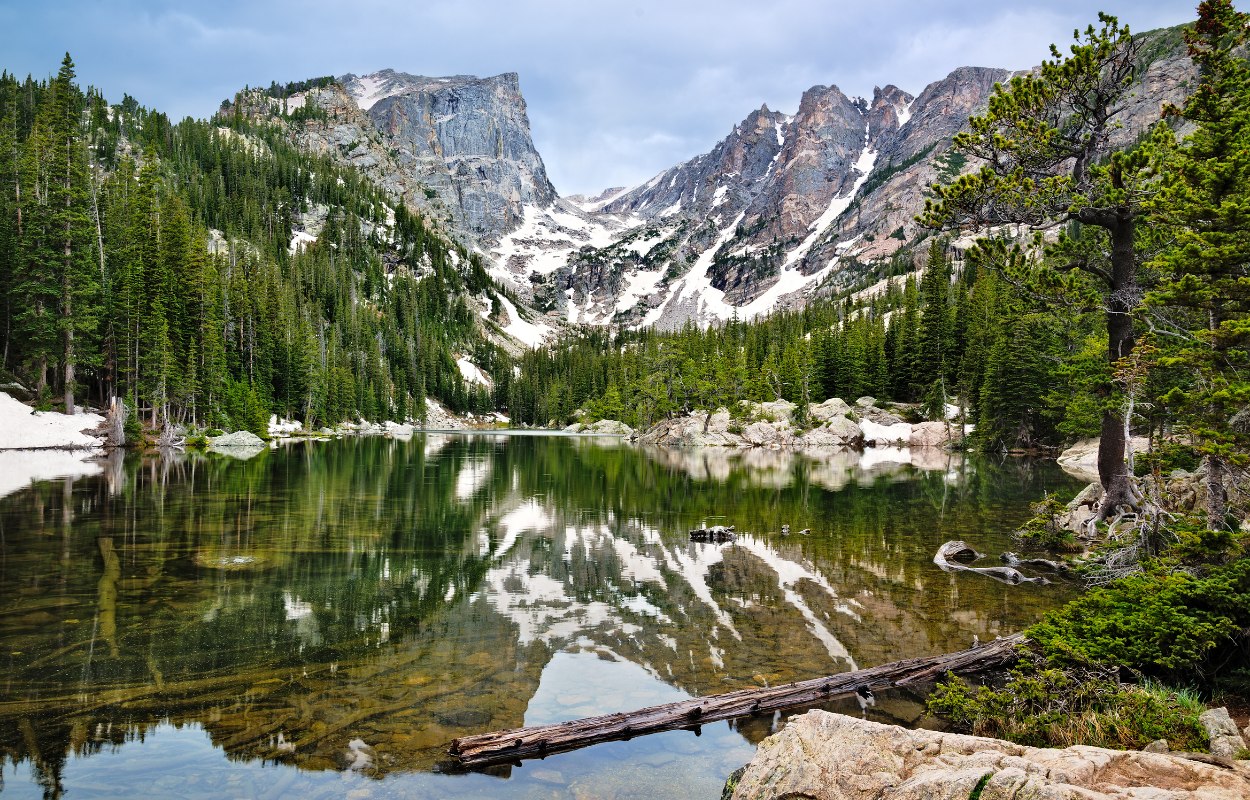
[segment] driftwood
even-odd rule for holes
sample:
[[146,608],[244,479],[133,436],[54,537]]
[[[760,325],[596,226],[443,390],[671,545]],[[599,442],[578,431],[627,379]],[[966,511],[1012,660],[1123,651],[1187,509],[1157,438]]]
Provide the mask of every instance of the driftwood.
[[735,540],[735,526],[713,526],[708,528],[693,529],[689,531],[689,539],[692,541],[715,542],[730,542]]
[[958,540],[945,542],[935,554],[933,561],[938,567],[947,572],[958,571],[966,571],[981,574],[1007,584],[1016,585],[1023,583],[1050,583],[1045,578],[1039,577],[1029,578],[1019,571],[1009,566],[997,567],[972,567],[958,561],[961,560],[973,560],[985,556],[977,552],[963,542]]
[[1025,566],[1042,567],[1058,572],[1069,572],[1070,566],[1063,562],[1039,558],[1021,558],[1016,554],[1012,552],[1004,552],[1000,557],[1001,561],[1011,567]]
[[569,722],[486,733],[454,739],[447,752],[465,766],[481,766],[549,755],[603,742],[682,728],[697,729],[702,724],[725,719],[757,715],[787,708],[816,704],[853,692],[872,697],[871,690],[934,681],[948,672],[971,673],[1000,667],[1016,661],[1015,647],[1023,641],[1022,633],[955,653],[899,661],[867,669],[773,687],[754,688],[656,706],[629,713],[608,714]]

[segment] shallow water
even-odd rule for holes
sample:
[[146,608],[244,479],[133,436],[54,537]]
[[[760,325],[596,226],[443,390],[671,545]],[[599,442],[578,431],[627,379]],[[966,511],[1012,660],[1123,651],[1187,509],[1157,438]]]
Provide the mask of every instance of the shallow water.
[[[943,540],[959,538],[992,555],[1012,547],[1009,535],[1046,491],[1071,495],[1080,487],[1049,462],[976,460],[919,451],[838,452],[815,457],[769,451],[647,450],[610,438],[432,435],[290,443],[243,460],[221,454],[112,458],[91,475],[39,483],[0,499],[0,746],[4,752],[2,793],[16,797],[355,798],[388,797],[611,798],[718,797],[723,781],[785,717],[765,715],[613,743],[474,774],[458,774],[446,764],[445,747],[456,736],[630,709],[757,685],[774,685],[963,647],[1022,629],[1074,593],[1067,584],[1007,586],[977,574],[941,572],[930,559]],[[913,726],[922,716],[922,696],[892,691],[863,712],[853,697],[824,707]],[[742,534],[733,545],[690,544],[685,530],[707,524],[735,524]],[[812,535],[780,535],[783,523]]]

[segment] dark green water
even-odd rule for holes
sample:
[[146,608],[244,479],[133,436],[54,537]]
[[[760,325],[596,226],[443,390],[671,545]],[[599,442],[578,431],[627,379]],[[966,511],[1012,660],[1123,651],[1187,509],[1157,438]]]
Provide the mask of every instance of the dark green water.
[[[244,461],[218,454],[114,458],[89,477],[43,482],[0,499],[0,744],[4,757],[1,793],[15,797],[350,798],[397,797],[601,798],[718,797],[721,783],[779,723],[780,717],[750,718],[605,745],[478,774],[450,774],[442,751],[455,736],[623,710],[754,685],[781,683],[955,649],[1019,630],[1073,593],[1067,585],[1007,587],[977,574],[941,572],[930,560],[941,542],[958,537],[996,556],[1045,490],[1071,495],[1080,487],[1049,462],[1005,461],[841,453],[822,460],[771,451],[639,450],[609,439],[474,434],[287,444]],[[921,698],[894,692],[866,712],[871,719],[916,724]],[[720,522],[750,533],[727,545],[689,544],[686,529]],[[855,700],[826,706],[859,715]],[[811,537],[778,534],[783,523]]]

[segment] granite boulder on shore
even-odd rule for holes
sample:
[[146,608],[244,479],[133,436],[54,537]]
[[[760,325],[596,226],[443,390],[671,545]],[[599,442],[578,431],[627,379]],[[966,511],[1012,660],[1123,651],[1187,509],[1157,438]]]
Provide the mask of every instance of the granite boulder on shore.
[[1169,754],[1075,746],[1062,749],[1033,748],[991,738],[901,728],[816,709],[790,720],[782,730],[763,741],[740,777],[732,795],[733,800],[780,800],[784,798],[808,798],[812,800],[966,800],[980,787],[979,800],[1243,800],[1250,797],[1250,771],[1245,762],[1228,762],[1229,766],[1217,766]]
[[744,418],[735,418],[723,407],[710,414],[704,411],[660,421],[636,437],[640,443],[671,447],[696,446],[750,447],[775,449],[784,448],[815,450],[865,445],[886,447],[945,448],[961,438],[964,431],[972,428],[951,422],[925,422],[910,424],[893,411],[875,407],[873,397],[859,399],[853,407],[838,397],[808,406],[809,427],[799,428],[795,423],[796,404],[784,400],[750,404]]

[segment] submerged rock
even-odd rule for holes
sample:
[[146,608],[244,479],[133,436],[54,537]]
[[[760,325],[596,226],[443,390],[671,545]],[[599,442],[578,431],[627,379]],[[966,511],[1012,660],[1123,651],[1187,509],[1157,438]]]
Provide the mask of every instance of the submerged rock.
[[1250,795],[1250,779],[1237,771],[1161,753],[1127,752],[1084,746],[1061,749],[1031,748],[1001,740],[926,730],[912,730],[814,709],[790,720],[781,731],[763,741],[739,779],[732,800],[769,800],[798,797],[837,800],[967,800],[979,786],[981,800],[1006,800],[1010,798],[1045,798],[1049,800],[1104,800],[1145,796],[1157,800],[1243,800]]

